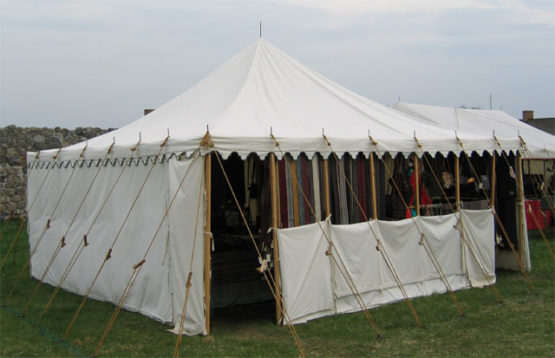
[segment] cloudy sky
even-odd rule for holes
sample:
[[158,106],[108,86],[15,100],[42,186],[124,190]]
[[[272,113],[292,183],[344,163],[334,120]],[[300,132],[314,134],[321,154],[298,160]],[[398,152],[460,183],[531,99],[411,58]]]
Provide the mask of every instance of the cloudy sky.
[[411,103],[489,108],[492,93],[494,109],[501,109],[519,119],[523,109],[533,109],[537,117],[555,117],[555,0],[345,0],[176,1],[58,0],[1,0],[0,5],[0,125],[77,127],[82,126],[119,127],[141,117],[143,108],[156,108],[190,87],[228,59],[259,37],[259,20],[263,25],[263,37],[302,63],[350,89],[383,104],[392,105],[398,100]]

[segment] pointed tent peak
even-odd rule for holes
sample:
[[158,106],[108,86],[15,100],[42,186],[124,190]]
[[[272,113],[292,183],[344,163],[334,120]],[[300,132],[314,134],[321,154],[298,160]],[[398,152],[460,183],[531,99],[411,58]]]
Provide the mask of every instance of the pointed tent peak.
[[[411,116],[363,97],[343,87],[297,61],[263,38],[258,38],[202,80],[189,89],[151,113],[117,130],[106,137],[99,137],[90,141],[90,147],[104,148],[111,144],[112,137],[116,136],[118,146],[129,147],[135,145],[138,131],[142,133],[142,153],[147,154],[148,143],[157,144],[154,148],[166,137],[166,128],[170,129],[172,137],[168,148],[188,150],[198,147],[208,125],[215,144],[215,150],[229,153],[234,151],[255,152],[263,155],[275,149],[268,133],[270,127],[274,136],[284,145],[288,143],[297,150],[317,152],[325,148],[320,129],[326,127],[326,136],[332,141],[341,141],[342,150],[356,153],[369,150],[366,134],[370,129],[374,140],[386,146],[390,152],[410,152],[414,150],[413,130],[417,130],[421,142],[453,139],[452,131],[425,124]],[[464,135],[465,138],[480,139],[477,135]],[[218,146],[218,140],[226,146]],[[449,145],[444,145],[445,150],[449,150]]]

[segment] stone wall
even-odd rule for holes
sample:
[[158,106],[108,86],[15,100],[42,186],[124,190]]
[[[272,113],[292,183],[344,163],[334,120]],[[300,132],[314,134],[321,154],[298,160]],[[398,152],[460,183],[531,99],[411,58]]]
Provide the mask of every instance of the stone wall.
[[73,130],[58,127],[54,128],[19,127],[11,125],[0,129],[0,219],[7,218],[10,214],[19,215],[24,213],[26,205],[26,152],[65,147],[97,136],[114,129],[88,128],[79,127]]

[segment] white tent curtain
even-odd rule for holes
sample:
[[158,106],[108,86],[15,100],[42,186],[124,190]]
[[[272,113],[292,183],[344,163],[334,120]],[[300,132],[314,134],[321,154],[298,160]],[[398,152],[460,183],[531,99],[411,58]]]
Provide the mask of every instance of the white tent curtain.
[[[401,300],[403,296],[382,256],[376,249],[375,237],[379,237],[410,298],[446,292],[446,287],[423,247],[418,244],[421,236],[411,218],[399,221],[371,221],[373,235],[367,222],[349,225],[332,225],[328,220],[315,224],[289,229],[277,229],[280,252],[280,264],[284,305],[292,323],[301,323],[314,318],[340,313],[360,311],[360,306],[346,280],[352,280],[351,286],[360,294],[365,306],[369,308]],[[458,213],[442,216],[413,218],[425,235],[441,266],[453,290],[471,287],[480,287],[488,283],[473,257],[468,250],[456,227]],[[495,282],[494,259],[494,227],[493,216],[490,210],[474,211],[462,210],[461,219],[468,231],[481,234],[472,236],[471,241],[478,256],[489,277],[490,282]],[[328,245],[323,229],[333,243],[335,260],[325,255]]]
[[[206,334],[205,324],[204,289],[203,269],[204,263],[204,230],[205,218],[204,162],[202,157],[198,157],[193,162],[189,161],[184,162],[175,160],[169,161],[169,193],[178,193],[171,208],[169,216],[170,234],[169,257],[171,269],[170,280],[171,303],[173,312],[172,318],[175,325],[174,333],[178,333],[185,298],[186,288],[189,272],[192,272],[190,290],[186,310],[184,325],[184,333],[189,335]],[[184,185],[178,187],[188,169],[189,171]]]
[[[167,323],[174,323],[183,303],[181,290],[185,287],[180,266],[190,262],[191,252],[189,245],[192,237],[195,217],[191,212],[195,210],[202,177],[202,160],[198,159],[192,164],[190,159],[179,161],[173,157],[169,162],[165,160],[156,162],[142,190],[140,188],[153,164],[134,163],[102,166],[94,183],[92,181],[99,168],[95,165],[78,167],[30,169],[28,181],[29,239],[31,249],[38,248],[31,258],[31,275],[40,280],[66,231],[64,246],[54,260],[45,278],[45,282],[55,286],[59,283],[72,257],[89,229],[86,246],[62,286],[64,290],[84,295],[92,282],[117,235],[135,199],[137,200],[115,243],[109,259],[102,270],[89,296],[94,299],[117,303],[133,271],[133,266],[142,259],[161,222],[162,224],[139,275],[123,307]],[[204,308],[199,306],[199,286],[202,297],[202,283],[195,280],[190,304],[192,317],[185,327],[196,333],[202,333]],[[178,189],[176,185],[189,165],[193,166],[178,196],[177,205],[170,210],[170,215],[164,219],[170,196]],[[196,243],[201,256],[195,258],[195,270],[199,264],[202,278],[202,239]],[[202,201],[200,215],[204,215],[204,205]],[[201,221],[199,232],[203,234],[203,225]],[[45,230],[46,224],[50,218],[50,227]],[[100,209],[107,197],[106,205]],[[120,173],[121,177],[114,187]]]

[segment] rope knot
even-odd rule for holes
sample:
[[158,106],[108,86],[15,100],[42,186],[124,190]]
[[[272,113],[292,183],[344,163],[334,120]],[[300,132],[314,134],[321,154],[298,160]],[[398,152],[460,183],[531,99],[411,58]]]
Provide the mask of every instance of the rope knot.
[[207,131],[202,140],[201,141],[200,145],[202,146],[206,146],[211,148],[214,147],[214,144],[211,137],[210,132]]
[[277,140],[273,134],[271,134],[271,137],[274,142],[274,144],[276,147],[280,147],[280,143]]
[[162,147],[166,146],[169,140],[170,136],[168,135],[160,145],[160,147]]
[[262,259],[261,262],[261,266],[257,268],[257,271],[260,273],[262,273],[268,270],[268,261],[266,259]]
[[323,137],[325,141],[327,146],[331,147],[331,143],[330,142],[325,134],[323,134]]
[[417,137],[414,135],[414,137],[413,137],[418,147],[418,148],[422,149],[422,146]]

